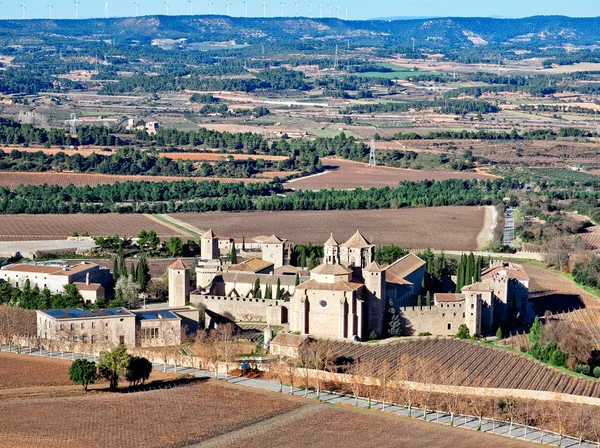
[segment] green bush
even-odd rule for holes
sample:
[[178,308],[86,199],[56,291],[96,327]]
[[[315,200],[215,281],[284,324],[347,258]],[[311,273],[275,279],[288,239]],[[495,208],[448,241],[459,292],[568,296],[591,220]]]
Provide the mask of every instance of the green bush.
[[590,366],[586,364],[579,364],[575,366],[574,371],[581,374],[588,375],[590,374],[590,370],[591,370]]
[[79,384],[83,386],[86,392],[89,384],[93,384],[98,378],[98,376],[95,363],[84,359],[76,359],[71,365],[69,369],[69,379],[75,384]]
[[559,349],[556,349],[552,354],[550,358],[550,364],[554,366],[561,367],[565,367],[566,365],[567,355]]
[[593,376],[597,378],[600,378],[600,366],[598,366],[593,369]]
[[429,332],[422,332],[417,335],[421,337],[431,336],[432,334]]
[[468,328],[465,324],[461,324],[455,337],[459,339],[469,339],[470,337],[470,333]]

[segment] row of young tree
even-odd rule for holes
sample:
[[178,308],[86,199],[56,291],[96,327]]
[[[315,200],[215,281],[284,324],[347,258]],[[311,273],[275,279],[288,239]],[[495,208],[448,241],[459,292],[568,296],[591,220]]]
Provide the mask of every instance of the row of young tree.
[[474,131],[465,130],[457,131],[431,131],[425,134],[411,133],[396,133],[391,136],[386,138],[376,134],[374,139],[379,140],[462,140],[509,140],[513,141],[520,140],[553,140],[557,138],[574,137],[582,137],[584,138],[597,136],[597,132],[584,129],[570,127],[557,130],[547,129],[539,129],[520,132],[514,129],[509,132],[484,130]]
[[460,293],[463,287],[480,282],[481,280],[482,271],[485,265],[484,258],[481,256],[475,257],[472,251],[468,256],[463,253],[458,264],[456,286],[456,292]]

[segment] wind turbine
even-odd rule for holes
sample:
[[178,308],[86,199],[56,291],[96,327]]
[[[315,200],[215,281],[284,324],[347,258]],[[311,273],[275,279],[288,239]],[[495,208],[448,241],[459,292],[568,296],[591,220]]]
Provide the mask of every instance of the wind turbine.
[[348,18],[348,7],[346,7],[345,10],[345,19],[347,22]]
[[328,17],[331,18],[331,5],[329,4],[327,5],[328,9]]
[[323,4],[320,4],[320,18],[323,18]]
[[281,16],[283,19],[284,15],[284,8],[285,2],[284,2],[280,0],[281,8]]
[[75,5],[75,18],[77,21],[78,17],[78,7],[81,2],[81,0],[79,1],[73,0]]
[[27,8],[26,7],[26,0],[25,0],[22,2],[24,3],[18,6],[21,8],[22,8],[22,19],[25,19],[26,15]]
[[210,16],[211,12],[211,9],[213,2],[209,0],[208,5],[208,13]]
[[139,0],[137,0],[132,3],[135,5],[136,11],[135,16],[138,17],[139,13]]
[[232,4],[229,0],[228,0],[226,4],[227,8],[227,15],[230,16],[230,8]]
[[248,18],[248,0],[243,0],[243,2],[245,6],[245,17]]
[[296,9],[296,17],[300,16],[299,15],[299,1],[295,1],[297,2],[294,2]]
[[169,0],[166,0],[163,2],[166,6],[166,14],[168,17],[169,13]]
[[54,8],[52,4],[52,0],[49,0],[49,4],[45,6],[48,8],[49,8],[49,19],[52,19],[52,11]]
[[265,0],[263,3],[263,17],[266,18],[266,9],[268,5],[267,4]]
[[190,15],[193,15],[193,1],[195,0],[188,0],[190,4]]
[[106,1],[105,4],[105,17],[107,20],[108,16],[108,9],[109,1]]
[[311,1],[308,6],[309,6],[309,17],[311,18],[313,17],[312,10],[313,5]]

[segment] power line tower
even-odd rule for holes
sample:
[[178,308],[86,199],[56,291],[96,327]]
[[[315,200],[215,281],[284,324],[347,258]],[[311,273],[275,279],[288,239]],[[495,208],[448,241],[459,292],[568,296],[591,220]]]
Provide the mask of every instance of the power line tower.
[[369,161],[368,167],[375,167],[377,166],[376,159],[376,155],[375,140],[371,140],[371,147]]
[[76,123],[77,125],[77,118],[75,113],[73,113],[70,115],[70,119],[68,122],[70,126],[70,134],[77,134]]

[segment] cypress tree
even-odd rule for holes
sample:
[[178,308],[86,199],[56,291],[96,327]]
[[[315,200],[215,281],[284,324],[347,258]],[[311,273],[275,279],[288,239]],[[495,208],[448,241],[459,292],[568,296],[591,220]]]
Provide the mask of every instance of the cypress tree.
[[308,266],[307,268],[309,272],[315,268],[315,267],[314,263],[313,258],[309,258],[308,261]]
[[301,268],[305,268],[307,263],[306,256],[304,252],[302,252],[301,257],[300,266]]
[[113,260],[113,277],[115,282],[118,280],[120,272],[119,265],[118,257],[115,256]]
[[245,243],[245,237],[243,237],[242,240],[242,251],[245,251],[246,250]]
[[137,281],[136,267],[133,261],[130,267],[130,275],[134,281]]
[[296,273],[295,280],[295,286],[298,286],[300,283],[300,278],[299,273]]
[[475,270],[476,268],[475,263],[475,259],[473,253],[471,252],[468,257],[467,260],[466,270],[465,285],[471,285],[473,282],[475,275]]
[[463,285],[464,279],[464,272],[463,274],[464,269],[464,265],[462,261],[462,259],[459,263],[456,278],[456,288],[455,293],[460,293],[464,284]]
[[125,260],[124,252],[122,248],[119,251],[118,255],[119,261],[119,266],[120,270],[119,272],[119,276],[126,277],[127,277],[127,270]]
[[281,298],[281,283],[279,277],[277,280],[276,289],[276,293],[275,298],[276,300],[280,300]]
[[417,303],[416,306],[421,307],[422,305],[422,300],[421,295],[418,295],[417,299]]
[[237,264],[237,254],[235,248],[235,244],[233,243],[230,251],[229,258],[230,263],[234,265]]
[[267,284],[265,288],[265,299],[272,299],[272,286],[269,284]]
[[137,266],[137,273],[136,278],[141,291],[143,292],[147,290],[149,275],[149,269],[146,257],[143,253]]
[[256,298],[261,298],[261,294],[260,279],[258,278],[256,278],[254,285],[253,292],[253,296]]
[[427,291],[426,296],[426,306],[429,307],[431,306],[431,295],[429,291]]

